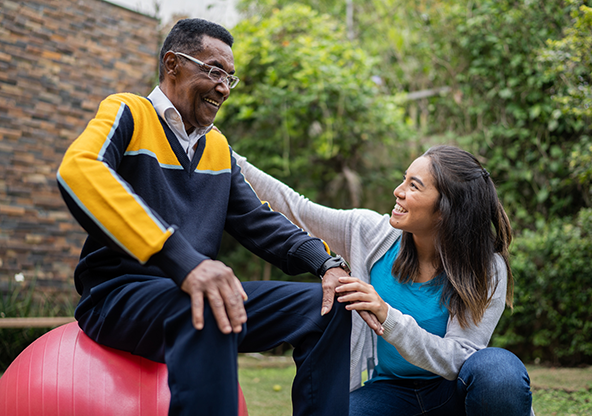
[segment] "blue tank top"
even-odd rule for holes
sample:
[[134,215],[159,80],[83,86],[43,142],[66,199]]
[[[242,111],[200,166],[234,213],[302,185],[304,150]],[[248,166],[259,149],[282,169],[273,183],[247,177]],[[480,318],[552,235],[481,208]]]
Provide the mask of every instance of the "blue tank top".
[[[413,317],[420,327],[433,334],[443,337],[446,331],[449,314],[448,310],[440,303],[442,291],[442,285],[426,283],[401,283],[391,274],[392,267],[399,252],[400,242],[400,237],[383,257],[375,263],[371,271],[371,283],[382,299],[389,305],[405,314]],[[402,357],[394,346],[386,341],[382,337],[378,337],[377,349],[378,355],[378,364],[373,374],[372,381],[396,378],[407,378],[430,379],[439,377],[439,376],[410,363]]]

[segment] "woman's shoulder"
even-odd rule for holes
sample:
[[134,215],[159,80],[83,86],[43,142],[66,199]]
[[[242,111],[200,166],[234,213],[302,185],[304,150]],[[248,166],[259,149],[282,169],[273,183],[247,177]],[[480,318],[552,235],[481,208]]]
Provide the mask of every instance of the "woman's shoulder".
[[359,244],[363,243],[368,250],[378,249],[380,247],[386,246],[390,247],[402,233],[402,231],[392,227],[389,221],[391,217],[387,214],[380,214],[375,211],[367,209],[354,209],[350,211],[352,216],[350,221],[351,225],[351,237],[357,239]]
[[498,277],[499,278],[507,278],[507,266],[506,261],[505,261],[503,256],[499,253],[495,253],[493,257],[492,268],[492,273],[493,275]]
[[387,214],[381,214],[373,210],[361,208],[351,209],[352,219],[356,226],[365,231],[381,234],[388,233],[401,233],[401,231],[394,228],[389,224],[390,216]]

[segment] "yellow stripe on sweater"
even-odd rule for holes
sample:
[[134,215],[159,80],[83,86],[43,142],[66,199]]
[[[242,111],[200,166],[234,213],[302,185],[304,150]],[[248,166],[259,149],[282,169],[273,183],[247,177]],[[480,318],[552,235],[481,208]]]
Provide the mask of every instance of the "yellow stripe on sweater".
[[169,142],[166,138],[163,128],[157,116],[154,116],[155,110],[152,104],[146,98],[130,94],[118,94],[117,96],[130,107],[135,124],[134,133],[125,153],[139,152],[144,153],[148,152],[157,159],[160,165],[173,166],[182,167]]
[[152,213],[140,198],[132,193],[126,183],[101,159],[102,149],[108,145],[111,133],[116,126],[123,107],[121,95],[109,97],[102,103],[96,116],[89,124],[85,130],[67,151],[59,171],[59,175],[71,196],[86,213],[125,251],[143,263],[153,255],[161,250],[165,242],[172,233]]
[[215,130],[211,130],[206,136],[206,147],[195,171],[204,171],[218,173],[225,171],[230,171],[231,167],[231,162],[230,151],[227,140],[222,134]]

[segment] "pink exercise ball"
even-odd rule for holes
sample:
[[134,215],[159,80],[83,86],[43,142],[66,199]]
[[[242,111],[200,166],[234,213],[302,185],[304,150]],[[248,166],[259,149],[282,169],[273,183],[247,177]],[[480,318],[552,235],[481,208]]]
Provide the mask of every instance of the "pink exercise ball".
[[[76,321],[54,329],[39,338],[30,345],[14,360],[0,379],[0,416],[167,416],[170,399],[170,393],[167,382],[167,370],[165,365],[122,351],[99,345],[86,336],[79,328]],[[239,416],[248,416],[245,399],[239,385]]]

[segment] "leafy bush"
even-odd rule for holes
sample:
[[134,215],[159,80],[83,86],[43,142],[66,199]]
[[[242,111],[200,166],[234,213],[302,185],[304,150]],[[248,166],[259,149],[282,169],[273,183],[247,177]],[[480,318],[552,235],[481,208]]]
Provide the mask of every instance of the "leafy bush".
[[[64,316],[73,316],[74,310],[74,303],[66,296],[51,297],[45,292],[36,290],[36,285],[34,281],[22,283],[10,283],[6,291],[0,293],[0,318],[17,317],[41,317]],[[12,361],[32,342],[52,328],[0,328],[0,373],[5,371]]]
[[547,40],[547,48],[539,55],[539,60],[548,64],[547,71],[549,76],[557,80],[558,85],[563,87],[552,91],[556,93],[552,97],[559,105],[562,111],[575,115],[584,119],[592,116],[592,75],[590,71],[592,67],[592,55],[589,51],[592,47],[592,7],[586,6],[582,0],[565,0],[571,10],[572,25],[563,30],[565,35],[561,40]]
[[592,364],[592,309],[590,305],[592,298],[592,209],[582,209],[574,220],[556,220],[536,231],[525,231],[512,245],[512,267],[516,282],[514,312],[506,311],[496,331],[493,341],[493,345],[511,349],[524,360],[529,361],[538,359],[556,364],[569,365]]
[[455,74],[450,85],[459,91],[443,97],[435,105],[437,111],[447,115],[448,124],[432,124],[435,128],[442,127],[457,134],[457,143],[473,153],[481,156],[499,185],[499,191],[505,207],[514,219],[515,224],[531,227],[537,222],[546,222],[549,218],[575,215],[585,203],[568,167],[571,150],[589,131],[589,124],[582,123],[581,116],[561,109],[559,103],[552,97],[570,95],[560,75],[548,67],[562,64],[566,54],[553,54],[554,60],[539,58],[550,54],[543,46],[559,48],[557,41],[567,35],[566,31],[573,26],[572,11],[577,10],[577,2],[520,2],[505,0],[483,0],[467,6],[451,8],[448,17],[454,31],[442,38],[442,42],[452,45],[453,55],[459,57],[464,69]]
[[[375,66],[376,60],[355,42],[349,40],[339,21],[304,5],[292,4],[281,10],[271,10],[267,13],[257,13],[239,23],[232,31],[237,41],[233,49],[237,71],[242,81],[221,109],[216,122],[235,150],[247,157],[253,164],[283,181],[316,202],[339,208],[366,207],[387,213],[394,203],[392,191],[402,176],[412,153],[405,136],[410,131],[404,120],[403,111],[395,97],[385,96],[380,92],[380,73]],[[227,237],[223,242],[220,259],[233,268],[241,279],[288,279],[278,269],[272,268]],[[301,275],[298,280],[315,279],[313,275]]]
[[[295,4],[272,12],[267,16],[256,15],[239,23],[232,31],[237,41],[234,48],[235,64],[242,81],[221,110],[216,122],[236,151],[243,154],[258,167],[280,179],[315,201],[342,208],[372,205],[386,211],[392,204],[392,189],[408,162],[408,146],[405,139],[409,132],[404,120],[403,111],[394,97],[381,95],[379,86],[381,81],[375,65],[376,61],[354,42],[349,41],[339,21],[305,6]],[[387,197],[388,202],[381,201],[376,195]]]

